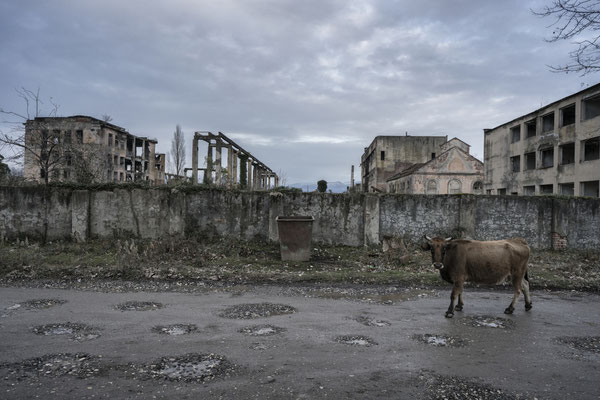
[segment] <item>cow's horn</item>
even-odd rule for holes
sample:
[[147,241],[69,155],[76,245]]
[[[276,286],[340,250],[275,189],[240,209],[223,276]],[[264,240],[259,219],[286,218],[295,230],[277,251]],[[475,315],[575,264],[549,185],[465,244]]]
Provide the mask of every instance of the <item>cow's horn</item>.
[[447,242],[452,240],[452,237],[447,237],[449,238],[445,238],[446,243]]
[[429,236],[425,235],[426,240],[431,241],[432,240]]

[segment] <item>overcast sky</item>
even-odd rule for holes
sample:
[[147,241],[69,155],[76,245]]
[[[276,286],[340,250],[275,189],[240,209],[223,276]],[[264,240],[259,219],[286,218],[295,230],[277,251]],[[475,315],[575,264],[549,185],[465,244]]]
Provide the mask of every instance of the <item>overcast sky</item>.
[[549,72],[548,64],[565,64],[571,45],[547,43],[549,21],[532,15],[530,8],[539,8],[545,1],[502,0],[407,1],[399,0],[171,0],[167,1],[133,0],[72,1],[0,0],[0,107],[21,111],[24,106],[13,90],[18,87],[37,88],[60,105],[59,115],[111,115],[114,123],[137,135],[158,138],[158,150],[167,153],[176,123],[181,125],[186,136],[189,161],[194,130],[222,131],[286,178],[286,182],[349,181],[351,164],[355,164],[357,182],[360,178],[360,156],[376,135],[454,135],[472,145],[473,155],[483,158],[483,129],[494,127],[599,81],[597,75],[583,77]]

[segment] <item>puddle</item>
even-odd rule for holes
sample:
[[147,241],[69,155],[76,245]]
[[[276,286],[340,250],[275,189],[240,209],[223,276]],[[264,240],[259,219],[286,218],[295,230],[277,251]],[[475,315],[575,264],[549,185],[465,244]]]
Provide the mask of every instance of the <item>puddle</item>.
[[285,328],[269,325],[253,325],[255,326],[250,326],[242,328],[238,332],[251,336],[269,336],[278,334],[287,330]]
[[156,333],[170,335],[175,336],[189,334],[193,333],[198,331],[198,327],[193,324],[174,324],[165,326],[159,325],[152,328],[152,331]]
[[56,323],[37,326],[31,329],[33,332],[39,335],[52,336],[54,335],[59,336],[67,336],[69,339],[79,341],[92,340],[97,338],[101,335],[97,333],[97,328],[92,327],[84,324],[78,323],[64,322],[66,323]]
[[468,343],[465,340],[445,335],[421,334],[416,334],[412,336],[412,340],[416,340],[429,345],[440,347],[463,347]]
[[160,309],[164,307],[164,305],[160,303],[148,301],[129,301],[117,305],[115,308],[122,311],[147,311]]
[[515,324],[512,320],[507,319],[499,317],[487,316],[475,316],[473,317],[466,317],[461,319],[461,322],[466,325],[476,327],[481,327],[501,329],[510,329],[514,328]]
[[378,320],[364,316],[359,316],[354,318],[355,321],[360,323],[366,326],[373,327],[386,327],[391,325],[391,323],[387,321],[383,320]]
[[600,354],[600,336],[589,336],[587,337],[562,337],[556,338],[556,341],[564,345],[566,345],[572,349],[587,352],[595,353]]
[[234,369],[234,365],[229,362],[225,357],[213,354],[201,354],[191,353],[177,357],[165,357],[150,365],[149,370],[150,376],[156,379],[163,379],[177,381],[191,381],[202,382],[213,379],[219,376],[229,375]]
[[19,377],[30,375],[48,377],[59,377],[69,375],[81,378],[88,378],[99,374],[101,370],[97,357],[84,353],[60,353],[56,354],[51,354],[25,360],[21,362],[11,363],[2,366],[8,368],[11,375],[15,375]]
[[228,307],[218,314],[220,317],[234,319],[252,319],[282,315],[291,314],[297,311],[294,307],[282,304],[262,303],[258,303],[256,304],[241,304]]
[[354,335],[342,335],[344,336],[339,336],[335,338],[336,342],[343,344],[355,346],[363,346],[367,347],[372,346],[378,344],[374,340],[366,336]]

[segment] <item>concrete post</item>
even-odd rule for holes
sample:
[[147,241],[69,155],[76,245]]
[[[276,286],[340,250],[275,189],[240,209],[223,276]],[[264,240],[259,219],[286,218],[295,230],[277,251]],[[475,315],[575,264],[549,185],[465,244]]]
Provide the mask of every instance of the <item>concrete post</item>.
[[219,186],[223,185],[222,184],[222,159],[221,154],[222,148],[222,144],[220,139],[217,139],[216,142],[215,166],[215,184]]
[[230,189],[233,185],[233,153],[232,146],[230,145],[228,146],[227,147],[227,167],[228,177],[227,184]]
[[197,133],[195,133],[194,136],[193,140],[192,157],[192,181],[194,185],[198,183],[198,140]]
[[212,149],[213,145],[210,143],[210,139],[208,140],[207,159],[207,167],[205,171],[205,182],[211,182],[212,180],[212,174],[213,162]]
[[279,178],[276,174],[275,176],[275,187],[278,187],[279,185]]
[[248,159],[247,164],[247,184],[248,190],[253,190],[253,178],[252,180],[253,174],[252,161],[249,157]]
[[231,173],[232,179],[232,185],[236,185],[238,182],[238,177],[237,179],[238,171],[238,153],[234,151],[233,150],[232,159],[232,169]]
[[351,168],[351,181],[350,186],[352,190],[354,187],[354,165],[352,165]]

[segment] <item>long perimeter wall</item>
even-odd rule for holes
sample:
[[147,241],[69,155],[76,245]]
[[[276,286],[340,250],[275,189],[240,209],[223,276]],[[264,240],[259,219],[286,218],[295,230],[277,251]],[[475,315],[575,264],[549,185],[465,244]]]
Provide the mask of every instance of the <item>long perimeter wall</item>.
[[[221,190],[134,189],[80,190],[53,187],[49,199],[49,240],[62,239],[86,240],[91,238],[132,237],[155,239],[173,236],[220,235],[245,239],[260,238],[278,240],[276,217],[280,215],[312,215],[315,219],[313,226],[313,240],[317,243],[349,245],[379,245],[385,237],[402,237],[411,242],[420,241],[424,234],[490,240],[519,236],[524,237],[533,248],[544,249],[555,248],[600,249],[600,199],[514,196],[431,195],[324,194],[310,193],[245,192]],[[42,236],[44,212],[42,187],[0,187],[0,241],[28,237],[34,239]]]

